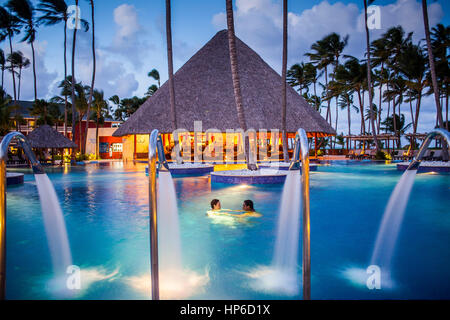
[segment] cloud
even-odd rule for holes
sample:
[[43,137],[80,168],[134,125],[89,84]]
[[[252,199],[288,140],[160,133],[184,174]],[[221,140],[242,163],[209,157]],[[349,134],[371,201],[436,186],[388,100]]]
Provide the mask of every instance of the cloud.
[[[105,93],[105,99],[117,94],[120,98],[131,96],[138,88],[139,83],[136,79],[134,72],[129,69],[125,61],[119,57],[102,48],[96,48],[96,71],[95,88],[102,89]],[[76,80],[82,82],[86,85],[91,85],[93,63],[92,59],[91,42],[89,34],[84,34],[80,36],[77,48],[76,73]]]
[[[363,58],[365,50],[364,12],[354,3],[350,3],[322,1],[308,9],[298,12],[288,12],[288,66],[301,61],[307,62],[308,60],[304,55],[309,51],[312,44],[334,31],[342,36],[349,35],[349,42],[343,53]],[[265,61],[281,74],[282,46],[282,7],[279,1],[271,0],[237,0],[234,16],[236,33],[238,37],[260,54]],[[424,38],[422,11],[421,3],[414,0],[398,0],[394,3],[380,6],[381,16],[381,30],[370,30],[371,39],[376,39],[391,27],[401,25],[408,32],[414,32],[413,40],[417,42]],[[440,22],[444,15],[442,7],[439,3],[430,3],[427,8],[431,27]],[[219,12],[212,17],[212,25],[218,30],[226,28],[226,13]],[[430,116],[423,116],[418,128],[424,130],[435,125]],[[431,113],[435,110],[432,103],[428,104],[429,99],[424,99],[423,113]],[[341,115],[337,132],[347,131],[346,117]],[[353,132],[359,131],[359,115],[355,114],[352,127]],[[375,101],[379,101],[375,91]],[[405,105],[402,111],[408,110]],[[382,108],[387,110],[387,105]]]
[[114,9],[113,16],[116,28],[112,44],[104,48],[113,53],[120,55],[132,64],[136,68],[143,68],[144,60],[147,55],[149,50],[156,48],[148,42],[142,38],[149,33],[139,23],[138,14],[136,9],[133,5],[123,4]]

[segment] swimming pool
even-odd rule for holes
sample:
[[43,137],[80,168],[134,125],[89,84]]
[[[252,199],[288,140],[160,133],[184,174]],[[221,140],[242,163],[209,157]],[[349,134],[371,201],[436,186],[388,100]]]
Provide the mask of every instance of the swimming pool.
[[[394,164],[378,164],[352,165],[338,164],[320,166],[317,172],[311,172],[311,262],[312,276],[311,295],[313,299],[450,299],[450,250],[450,175],[419,174],[416,179],[399,238],[394,259],[394,287],[369,290],[366,286],[366,274],[384,208],[401,174]],[[143,164],[125,166],[118,162],[105,165],[99,164],[46,170],[57,191],[65,216],[74,264],[82,269],[82,288],[74,298],[81,299],[150,299],[149,275],[148,186]],[[208,176],[174,178],[178,199],[183,264],[190,286],[184,290],[173,290],[171,298],[208,299],[301,299],[301,291],[290,296],[257,290],[252,277],[271,262],[275,240],[277,216],[283,186],[211,185]],[[7,245],[7,299],[56,299],[61,297],[50,289],[51,262],[45,236],[38,195],[33,175],[25,174],[25,185],[8,188]],[[224,208],[239,209],[244,199],[252,199],[258,212],[262,213],[263,217],[241,221],[231,218],[210,218],[206,214],[212,198],[219,198]],[[301,277],[301,260],[299,260],[299,277]]]

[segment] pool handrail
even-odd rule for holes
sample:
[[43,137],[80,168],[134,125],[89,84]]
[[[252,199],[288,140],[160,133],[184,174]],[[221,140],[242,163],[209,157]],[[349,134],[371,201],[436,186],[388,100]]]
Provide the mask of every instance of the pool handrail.
[[4,300],[6,295],[6,208],[7,210],[6,201],[6,189],[7,185],[6,174],[6,164],[9,146],[12,140],[16,138],[21,146],[30,162],[34,174],[46,174],[42,166],[34,154],[25,136],[19,132],[11,132],[6,135],[1,142],[0,147],[0,300]]
[[300,127],[297,132],[295,137],[293,158],[289,167],[289,170],[301,170],[302,207],[302,228],[303,239],[302,246],[302,272],[303,294],[303,300],[311,300],[311,265],[310,242],[310,216],[309,171],[309,145],[306,131]]
[[423,157],[428,149],[429,146],[431,142],[436,136],[440,136],[446,140],[448,146],[450,146],[450,134],[447,130],[439,128],[435,128],[437,129],[434,129],[428,134],[426,138],[422,144],[416,157],[412,160],[410,164],[406,170],[418,170],[421,163]]
[[156,178],[157,170],[160,172],[169,172],[169,166],[165,157],[164,149],[159,131],[156,129],[151,132],[149,142],[149,161],[148,165],[149,187],[149,207],[150,229],[150,246],[151,250],[150,254],[151,274],[151,280],[152,300],[159,300],[159,273],[158,250],[157,206],[157,187]]

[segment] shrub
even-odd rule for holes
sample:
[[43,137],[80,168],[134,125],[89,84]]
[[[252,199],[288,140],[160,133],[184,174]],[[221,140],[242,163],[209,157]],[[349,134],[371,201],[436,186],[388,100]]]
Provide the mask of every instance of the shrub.
[[380,150],[380,151],[377,152],[375,156],[375,159],[378,160],[388,160],[387,157],[386,153],[384,153],[384,152]]

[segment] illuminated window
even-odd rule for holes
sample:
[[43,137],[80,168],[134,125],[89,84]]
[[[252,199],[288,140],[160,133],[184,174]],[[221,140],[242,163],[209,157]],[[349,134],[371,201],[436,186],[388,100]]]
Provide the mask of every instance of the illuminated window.
[[123,148],[123,144],[121,143],[113,143],[112,146],[112,151],[115,152],[122,152]]

